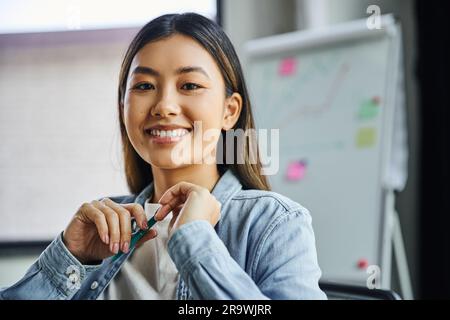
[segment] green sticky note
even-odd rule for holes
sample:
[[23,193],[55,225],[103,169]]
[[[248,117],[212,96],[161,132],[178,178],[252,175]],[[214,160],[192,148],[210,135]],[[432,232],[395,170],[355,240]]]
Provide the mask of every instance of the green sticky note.
[[374,118],[378,115],[379,111],[379,100],[375,98],[372,98],[372,99],[364,101],[361,105],[358,112],[358,118],[361,120],[369,120]]

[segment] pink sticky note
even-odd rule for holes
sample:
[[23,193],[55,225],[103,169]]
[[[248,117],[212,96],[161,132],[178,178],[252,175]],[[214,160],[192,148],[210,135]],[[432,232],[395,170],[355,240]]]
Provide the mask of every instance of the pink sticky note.
[[302,161],[294,161],[289,164],[287,169],[286,176],[287,180],[292,181],[299,181],[303,179],[306,173],[306,162]]
[[281,60],[278,71],[280,76],[289,76],[295,73],[296,72],[296,68],[297,62],[295,58],[286,58],[282,60]]

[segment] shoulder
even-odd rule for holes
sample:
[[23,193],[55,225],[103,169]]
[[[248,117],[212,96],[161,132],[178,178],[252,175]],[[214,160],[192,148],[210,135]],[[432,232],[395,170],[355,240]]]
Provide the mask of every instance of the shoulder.
[[265,212],[269,212],[273,214],[302,215],[310,216],[308,209],[303,206],[299,203],[295,201],[290,198],[276,192],[270,191],[251,189],[247,190],[241,190],[232,197],[232,201],[248,205],[253,204],[258,211]]
[[311,216],[309,210],[297,202],[281,194],[272,191],[268,191],[252,189],[241,190],[235,194],[231,199],[227,214],[235,223],[237,219],[241,222],[246,221],[254,227],[251,229],[267,232],[283,225],[296,221],[290,228],[300,227],[305,224],[311,224]]
[[220,234],[228,247],[233,257],[238,256],[244,250],[248,259],[248,271],[256,277],[258,265],[267,267],[270,263],[260,263],[261,256],[267,256],[264,261],[279,262],[288,260],[303,252],[314,252],[315,248],[312,220],[309,210],[299,203],[288,197],[272,191],[252,190],[240,190],[233,195],[228,205],[223,208],[225,212],[221,221]]

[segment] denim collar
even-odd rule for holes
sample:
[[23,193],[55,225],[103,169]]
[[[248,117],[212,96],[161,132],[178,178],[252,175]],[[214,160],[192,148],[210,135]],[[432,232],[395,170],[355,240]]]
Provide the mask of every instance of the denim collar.
[[[238,179],[234,174],[231,169],[227,169],[221,176],[211,192],[214,197],[221,203],[222,209],[235,193],[242,189],[242,185]],[[153,191],[153,181],[148,186],[143,189],[137,196],[134,202],[140,204],[144,207],[145,200],[149,198]]]

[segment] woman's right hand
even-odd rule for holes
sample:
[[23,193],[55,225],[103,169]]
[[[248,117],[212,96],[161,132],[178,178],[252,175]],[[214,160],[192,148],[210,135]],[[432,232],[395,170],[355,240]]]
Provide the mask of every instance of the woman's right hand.
[[[142,229],[147,229],[147,219],[143,207],[139,204],[135,203],[125,204],[118,204],[108,198],[105,198],[100,201],[95,200],[90,203],[85,203],[80,207],[63,233],[63,239],[64,243],[70,252],[83,264],[95,263],[119,252],[119,250],[125,253],[129,252],[129,246],[131,238],[131,218],[134,217],[138,225]],[[155,229],[150,229],[148,233],[138,242],[138,246],[157,235]]]

